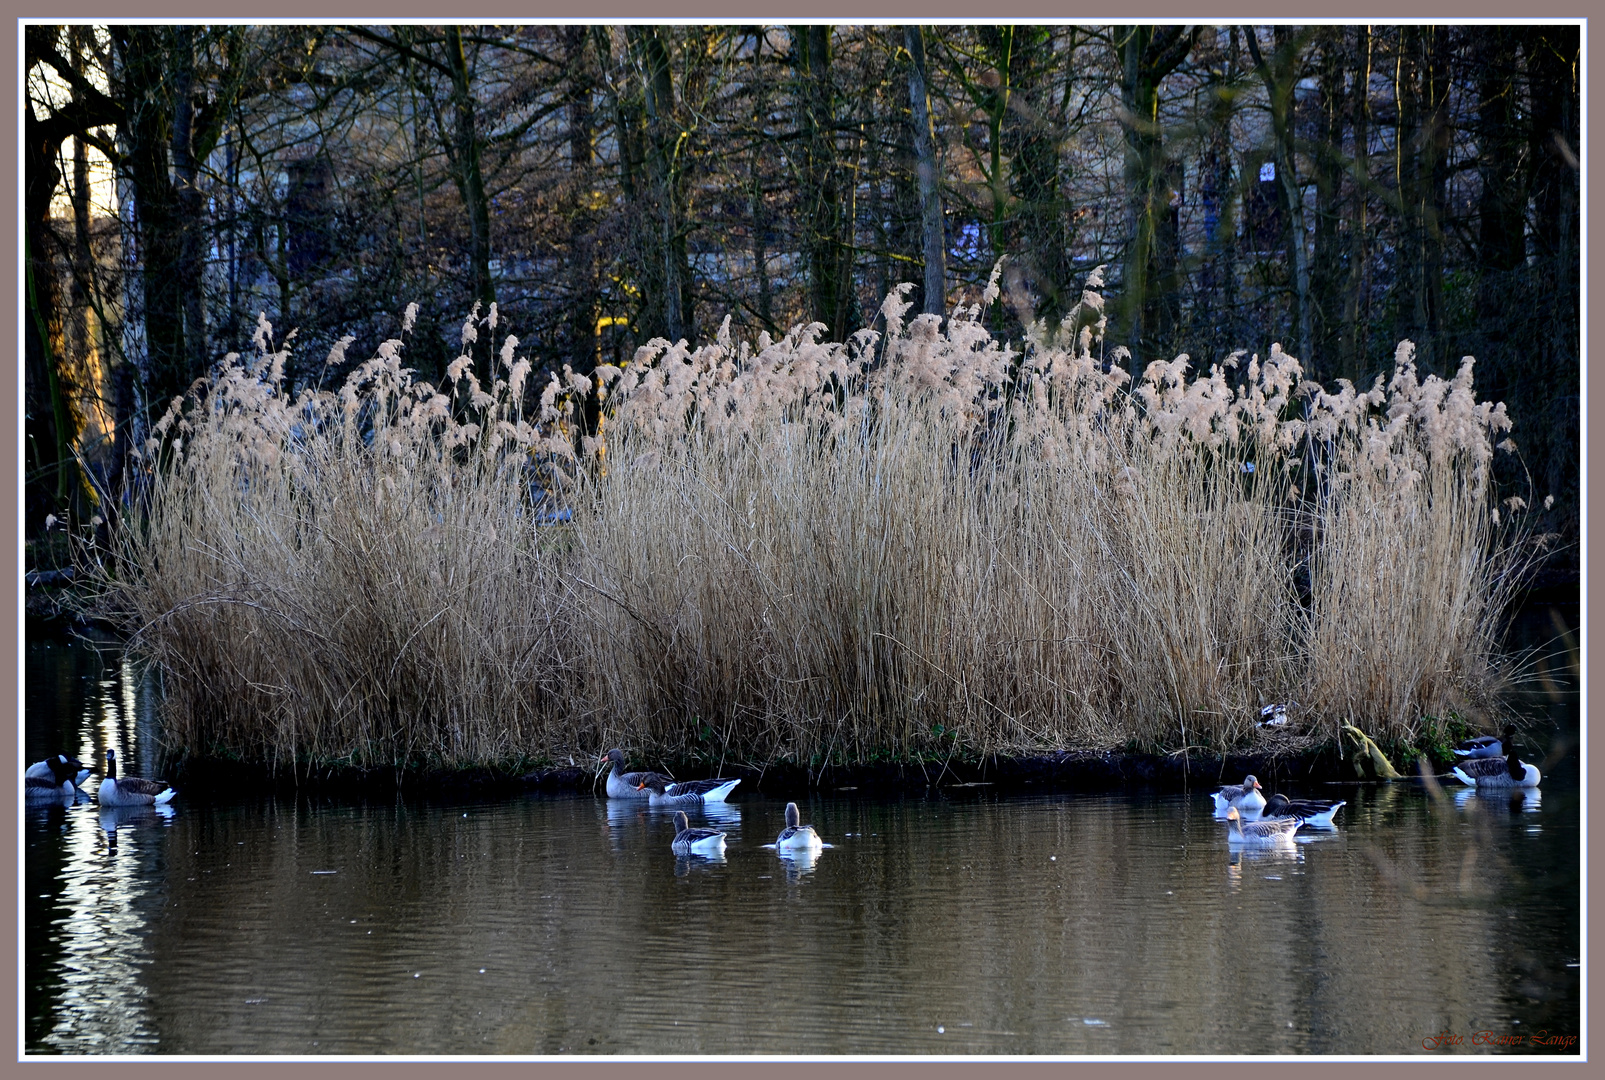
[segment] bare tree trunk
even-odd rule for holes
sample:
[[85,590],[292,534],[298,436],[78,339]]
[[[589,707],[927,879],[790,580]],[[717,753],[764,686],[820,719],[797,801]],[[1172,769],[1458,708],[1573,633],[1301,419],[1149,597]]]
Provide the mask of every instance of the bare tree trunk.
[[1338,375],[1357,379],[1365,366],[1365,353],[1369,343],[1371,277],[1370,273],[1369,214],[1371,177],[1369,152],[1370,126],[1370,82],[1372,71],[1373,43],[1369,26],[1357,27],[1356,53],[1358,62],[1351,99],[1351,120],[1354,148],[1352,170],[1355,204],[1350,226],[1349,276],[1345,291],[1343,356],[1336,369]]
[[800,194],[803,207],[803,247],[808,273],[811,316],[827,325],[832,340],[844,340],[855,317],[851,245],[843,242],[851,223],[846,204],[852,194],[842,175],[836,137],[836,94],[832,67],[831,26],[792,26],[793,61],[798,81],[797,99],[802,140]]
[[924,262],[924,287],[921,309],[924,313],[946,315],[944,215],[939,185],[941,175],[935,152],[935,138],[929,102],[927,65],[922,27],[912,26],[905,29],[906,44],[911,57],[909,81],[916,168],[918,182]]
[[643,72],[648,151],[646,159],[651,204],[655,218],[657,255],[662,268],[662,303],[664,335],[670,340],[689,339],[694,333],[691,280],[683,222],[682,194],[681,129],[675,121],[675,98],[668,51],[656,27],[629,27],[630,33],[638,51]]
[[1303,37],[1280,25],[1273,29],[1276,48],[1270,64],[1262,56],[1253,27],[1244,28],[1246,42],[1270,97],[1274,140],[1274,156],[1287,224],[1286,243],[1295,292],[1295,329],[1300,359],[1312,363],[1314,347],[1310,287],[1310,272],[1302,189],[1297,176],[1293,129],[1294,95]]
[[452,76],[456,177],[468,217],[470,240],[470,268],[472,297],[487,304],[495,301],[495,292],[490,270],[491,247],[488,202],[484,185],[482,166],[482,142],[478,135],[475,102],[468,64],[459,28],[452,26],[446,30],[446,55]]
[[1134,378],[1142,371],[1143,359],[1169,347],[1176,319],[1177,243],[1171,195],[1177,176],[1164,159],[1164,144],[1158,113],[1160,81],[1184,61],[1199,36],[1199,28],[1131,26],[1116,34],[1115,44],[1121,64],[1122,125],[1126,144],[1125,168],[1128,196],[1128,239],[1122,277],[1120,308],[1126,319],[1126,334]]

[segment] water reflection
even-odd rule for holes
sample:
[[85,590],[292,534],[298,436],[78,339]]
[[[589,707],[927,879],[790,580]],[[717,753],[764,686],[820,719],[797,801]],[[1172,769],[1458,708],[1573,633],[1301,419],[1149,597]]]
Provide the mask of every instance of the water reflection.
[[[690,814],[729,833],[723,858],[676,858],[672,812],[587,795],[472,801],[264,799],[117,809],[106,820],[92,803],[30,807],[25,817],[25,1048],[29,1053],[310,1054],[901,1054],[1410,1053],[1441,1030],[1577,1032],[1580,1016],[1579,791],[1564,772],[1531,808],[1474,792],[1429,794],[1413,784],[1343,786],[1321,797],[1349,799],[1336,831],[1300,831],[1289,846],[1233,848],[1206,795],[948,794],[901,798],[814,797],[802,810],[834,843],[813,858],[774,852],[785,803],[751,791]],[[136,672],[82,663],[77,717],[28,738],[91,761],[110,738],[124,757],[149,747]]]
[[786,881],[795,884],[812,873],[822,853],[808,850],[776,852],[784,870]]
[[1503,791],[1496,789],[1479,791],[1465,786],[1454,791],[1453,800],[1457,808],[1464,810],[1469,809],[1503,813],[1539,813],[1542,806],[1542,793],[1540,788],[1515,788]]

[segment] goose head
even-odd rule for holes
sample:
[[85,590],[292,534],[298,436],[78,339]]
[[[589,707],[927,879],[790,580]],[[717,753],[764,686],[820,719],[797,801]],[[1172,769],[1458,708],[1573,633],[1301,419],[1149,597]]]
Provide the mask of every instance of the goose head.
[[675,824],[677,833],[684,832],[689,829],[689,820],[687,814],[683,811],[676,811],[674,815]]
[[115,750],[109,747],[106,753],[106,757],[107,761],[105,775],[106,779],[116,779],[116,767]]
[[598,760],[598,764],[612,764],[616,770],[622,770],[625,765],[625,756],[622,749],[615,748],[610,750]]
[[800,826],[800,813],[796,802],[789,802],[785,809],[785,816],[786,826],[790,828],[796,828]]
[[81,763],[62,754],[58,754],[47,760],[48,766],[57,785],[71,781],[75,781],[81,768]]
[[1249,790],[1261,790],[1262,787],[1259,781],[1251,774],[1245,776],[1245,780],[1242,786],[1245,792]]

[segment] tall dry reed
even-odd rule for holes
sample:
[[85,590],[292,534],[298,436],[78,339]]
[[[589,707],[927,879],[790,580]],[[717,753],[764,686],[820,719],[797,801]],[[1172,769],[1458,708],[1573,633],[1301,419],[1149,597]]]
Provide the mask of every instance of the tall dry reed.
[[[1495,636],[1520,565],[1494,503],[1488,468],[1504,410],[1472,399],[1469,359],[1455,380],[1419,379],[1403,346],[1391,382],[1328,394],[1278,349],[1188,378],[1188,358],[1150,364],[1136,385],[1104,358],[1099,275],[1061,327],[1035,327],[1018,350],[992,338],[981,321],[997,290],[947,320],[907,315],[903,289],[886,299],[878,326],[841,343],[820,341],[818,325],[738,344],[727,329],[702,347],[654,340],[624,367],[554,377],[524,414],[529,364],[509,337],[476,377],[475,342],[497,312],[464,323],[463,353],[438,391],[401,366],[402,341],[389,341],[338,390],[288,394],[266,324],[251,362],[235,359],[167,415],[148,449],[145,512],[126,518],[107,594],[167,673],[166,733],[178,749],[270,762],[452,763],[578,758],[621,743],[664,758],[692,754],[806,761],[1028,752],[1067,747],[1218,748],[1251,744],[1260,705],[1296,698],[1295,727],[1322,735],[1353,719],[1385,738],[1414,738],[1421,720],[1490,696],[1502,677]],[[579,429],[588,398],[606,419],[606,438]]]

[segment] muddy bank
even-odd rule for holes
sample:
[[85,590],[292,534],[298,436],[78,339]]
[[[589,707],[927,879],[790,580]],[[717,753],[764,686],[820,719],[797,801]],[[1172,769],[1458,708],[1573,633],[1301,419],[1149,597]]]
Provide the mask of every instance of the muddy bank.
[[[812,768],[785,762],[765,766],[683,763],[656,766],[686,779],[716,775],[744,781],[736,793],[780,797],[851,792],[861,796],[904,796],[939,792],[1102,791],[1141,789],[1159,792],[1209,790],[1252,773],[1269,789],[1307,791],[1315,785],[1359,781],[1349,755],[1340,757],[1336,747],[1324,746],[1299,750],[1219,756],[1078,751],[1011,758],[999,757],[968,761],[879,763]],[[191,758],[164,770],[165,778],[190,797],[223,798],[245,794],[296,794],[323,797],[496,797],[603,793],[601,771],[586,767],[550,767],[524,771],[493,768],[437,769],[361,768],[333,765],[274,772],[247,763]]]

